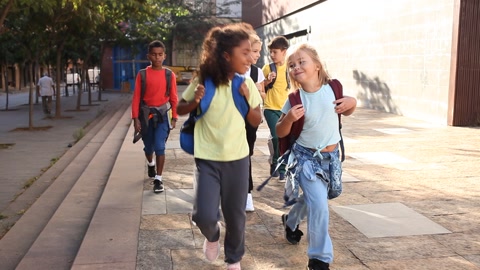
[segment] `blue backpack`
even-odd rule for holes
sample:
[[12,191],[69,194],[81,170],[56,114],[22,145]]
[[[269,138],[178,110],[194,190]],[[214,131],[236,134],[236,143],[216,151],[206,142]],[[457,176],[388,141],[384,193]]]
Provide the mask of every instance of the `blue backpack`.
[[[180,130],[180,145],[183,150],[188,153],[194,155],[194,131],[195,123],[205,114],[208,109],[215,94],[216,87],[210,77],[205,80],[205,92],[204,96],[201,100],[197,108],[190,113],[189,118],[185,121]],[[235,105],[242,116],[244,120],[249,110],[249,106],[247,101],[245,97],[240,94],[239,90],[242,83],[244,82],[245,78],[237,74],[236,73],[232,81],[232,94],[234,101]]]

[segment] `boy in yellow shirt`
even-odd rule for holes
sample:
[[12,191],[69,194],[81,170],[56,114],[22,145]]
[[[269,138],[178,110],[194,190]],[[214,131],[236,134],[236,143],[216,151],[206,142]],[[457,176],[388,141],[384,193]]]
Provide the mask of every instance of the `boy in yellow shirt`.
[[[273,62],[272,64],[266,64],[262,69],[266,79],[264,81],[266,96],[264,102],[264,116],[270,131],[270,134],[272,138],[273,152],[270,170],[270,174],[275,177],[280,176],[278,181],[284,181],[285,167],[281,165],[278,172],[274,173],[279,156],[278,139],[276,132],[276,125],[278,120],[282,114],[281,109],[289,95],[289,82],[287,74],[287,67],[285,59],[287,50],[289,46],[288,40],[282,36],[276,36],[268,45],[270,56]],[[270,67],[273,63],[275,67],[276,71]]]

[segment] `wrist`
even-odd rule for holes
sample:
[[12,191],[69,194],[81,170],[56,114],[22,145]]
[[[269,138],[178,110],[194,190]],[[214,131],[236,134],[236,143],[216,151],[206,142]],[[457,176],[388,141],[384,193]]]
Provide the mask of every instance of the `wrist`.
[[176,118],[172,118],[171,120],[176,122],[178,119]]

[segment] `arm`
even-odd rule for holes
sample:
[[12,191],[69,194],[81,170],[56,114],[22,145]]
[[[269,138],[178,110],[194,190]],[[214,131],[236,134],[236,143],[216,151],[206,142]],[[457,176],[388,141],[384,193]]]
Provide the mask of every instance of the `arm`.
[[137,74],[134,91],[132,101],[131,110],[132,108],[131,116],[134,122],[134,127],[136,132],[140,132],[141,128],[141,126],[140,122],[138,118],[139,117],[139,113],[141,89],[141,75]]
[[[184,93],[184,97],[186,94],[188,95],[190,91],[194,91],[194,96],[192,101],[188,101],[184,98],[181,99],[177,106],[177,113],[180,115],[184,115],[189,113],[198,107],[198,105],[203,97],[205,93],[205,88],[203,85],[199,84],[195,85],[196,84],[190,84]],[[194,88],[196,90],[191,90]]]
[[172,71],[171,82],[170,81],[171,88],[169,100],[172,110],[172,114],[171,125],[172,129],[176,127],[176,123],[178,119],[177,107],[178,103],[178,96],[176,80],[175,73],[173,72]]
[[334,101],[334,104],[336,104],[335,111],[339,114],[341,114],[345,116],[349,116],[350,115],[355,111],[357,102],[355,98],[349,96],[345,96],[342,98]]
[[278,138],[282,138],[286,136],[290,133],[292,126],[292,124],[303,116],[304,116],[305,112],[302,104],[297,104],[290,109],[287,114],[282,114],[276,125],[276,131]]
[[262,100],[264,100],[266,96],[265,90],[264,87],[264,83],[263,81],[260,83],[256,83],[257,88],[261,96]]

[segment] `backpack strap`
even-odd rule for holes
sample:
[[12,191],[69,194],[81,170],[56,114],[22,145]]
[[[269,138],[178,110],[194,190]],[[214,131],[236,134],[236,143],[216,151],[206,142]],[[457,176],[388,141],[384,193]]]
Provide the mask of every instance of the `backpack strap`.
[[243,118],[246,118],[246,114],[247,115],[250,108],[247,99],[246,101],[246,97],[241,95],[239,90],[241,86],[245,79],[245,78],[237,74],[235,74],[232,80],[232,94],[234,101],[236,107],[241,114]]
[[171,83],[172,71],[170,69],[166,68],[165,67],[166,81],[166,92],[165,96],[168,97],[170,96],[171,88]]
[[[302,116],[302,117],[293,123],[289,134],[283,138],[279,138],[279,149],[280,155],[282,155],[288,151],[299,136],[303,128],[304,120],[304,116]],[[299,89],[298,89],[288,95],[288,99],[291,107],[292,107],[298,104],[302,104],[300,93]]]
[[286,74],[287,88],[287,92],[290,88],[290,80],[288,72],[288,66],[286,69]]
[[250,76],[255,83],[259,82],[258,81],[258,67],[254,66],[256,65],[251,65],[250,70]]
[[[236,73],[232,81],[232,94],[234,101],[236,107],[241,114],[244,119],[249,111],[249,106],[247,101],[245,97],[241,95],[239,89],[241,85],[245,79],[241,76]],[[204,96],[200,101],[198,108],[199,112],[195,115],[195,121],[197,121],[205,114],[209,107],[213,99],[215,92],[216,86],[211,78],[207,78],[204,83],[205,85],[205,92]]]
[[215,94],[215,90],[216,88],[214,83],[212,79],[210,78],[206,78],[204,83],[205,85],[205,93],[203,97],[200,101],[198,107],[198,113],[195,120],[196,121],[202,117],[206,112],[208,109]]
[[[276,80],[276,76],[266,87],[265,85],[265,94],[269,89],[273,88],[273,86]],[[275,63],[271,63],[269,64],[270,72],[274,72],[276,73],[277,71]]]
[[[328,82],[331,87],[333,90],[335,97],[336,100],[343,98],[343,87],[341,83],[337,80],[333,79]],[[345,150],[343,138],[341,131],[342,127],[341,118],[341,114],[338,114],[339,128],[339,133],[341,138],[339,143],[340,145],[342,157],[341,155],[341,161],[343,162],[345,159]]]
[[141,69],[139,72],[139,73],[141,77],[141,89],[140,102],[140,106],[143,102],[144,104],[144,97],[146,90],[146,69]]

